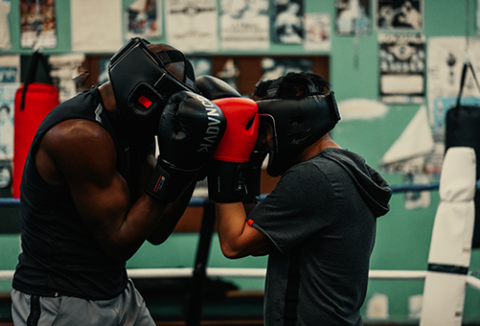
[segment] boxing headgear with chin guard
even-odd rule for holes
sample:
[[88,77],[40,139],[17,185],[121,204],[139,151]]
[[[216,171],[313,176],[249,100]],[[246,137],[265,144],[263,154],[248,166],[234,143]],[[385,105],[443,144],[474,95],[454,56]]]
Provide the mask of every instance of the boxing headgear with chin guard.
[[[161,113],[171,95],[180,91],[195,91],[194,82],[195,78],[192,65],[185,57],[182,52],[175,50],[170,50],[154,53],[147,48],[148,41],[141,38],[133,38],[111,57],[108,69],[109,77],[113,88],[117,109],[121,120],[128,132],[134,136],[156,134]],[[173,62],[185,62],[185,79],[183,83],[176,78],[166,69],[166,64]]]
[[319,91],[317,86],[312,81],[308,80],[308,85],[309,93],[300,98],[278,98],[278,87],[282,80],[282,77],[272,82],[272,83],[267,91],[267,95],[261,100],[257,100],[261,124],[261,128],[270,128],[272,135],[272,146],[269,157],[267,169],[267,173],[272,176],[277,176],[281,175],[289,168],[294,165],[300,154],[309,146],[318,140],[333,128],[340,119],[340,117],[334,96],[332,91],[326,94]]

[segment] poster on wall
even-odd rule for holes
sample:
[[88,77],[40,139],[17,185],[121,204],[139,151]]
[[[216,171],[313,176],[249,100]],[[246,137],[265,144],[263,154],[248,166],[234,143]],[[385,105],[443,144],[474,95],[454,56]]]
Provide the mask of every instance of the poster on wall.
[[212,73],[212,59],[207,57],[190,57],[189,59],[194,69],[196,77],[204,75],[211,75]]
[[104,58],[100,58],[98,64],[98,84],[102,84],[108,81],[109,79],[108,70],[108,66],[110,62],[110,58],[102,57]]
[[330,15],[327,13],[309,13],[305,14],[304,21],[304,29],[305,33],[304,44],[304,48],[308,50],[330,51],[331,47],[331,38]]
[[19,87],[19,83],[2,83],[0,86],[0,160],[12,160],[13,156],[13,130],[14,108],[14,103],[15,93]]
[[304,37],[304,28],[303,24],[304,16],[304,0],[274,0],[274,14],[272,18],[272,39],[274,43],[291,44],[302,44]]
[[425,94],[424,84],[425,74],[425,39],[424,35],[417,33],[411,34],[378,34],[379,46],[379,87],[381,101],[388,103],[423,103]]
[[[427,91],[429,115],[436,146],[435,154],[430,159],[429,170],[440,171],[444,153],[445,121],[446,112],[455,105],[460,87],[463,66],[466,59],[466,41],[464,37],[434,37],[429,39],[427,87]],[[480,106],[480,93],[477,88],[472,74],[470,70],[466,77],[462,97],[462,104]],[[467,52],[471,63],[477,77],[480,76],[480,40],[471,38],[470,37]]]
[[6,55],[4,56],[0,56],[0,189],[8,190],[11,184],[13,151],[14,141],[14,102],[15,94],[20,85],[20,55]]
[[[428,120],[427,110],[425,105],[421,105],[417,112],[411,120],[397,140],[394,142],[383,156],[380,162],[381,169],[386,172],[391,173],[402,174],[404,185],[411,185],[428,184],[436,178],[426,171],[426,165],[435,145],[431,129]],[[427,208],[430,204],[430,191],[410,191],[405,193],[405,209]]]
[[51,70],[50,74],[54,85],[59,92],[59,101],[61,103],[73,97],[82,91],[82,85],[77,84],[74,78],[83,72],[82,66],[85,60],[85,55],[81,54],[70,54],[66,55],[49,55],[49,63],[51,66]]
[[3,0],[5,1],[0,1],[0,49],[10,49],[11,47],[11,40],[9,24],[8,17],[10,13],[11,7],[11,1],[9,0]]
[[269,80],[278,78],[283,76],[290,72],[312,72],[313,68],[313,64],[310,59],[288,58],[276,58],[266,57],[261,61],[261,66],[263,70],[263,74],[260,80]]
[[270,37],[269,30],[270,26],[269,9],[269,0],[246,1],[232,0],[221,0],[220,27],[221,46],[225,49],[250,50],[265,50],[269,48],[270,44]]
[[151,38],[158,38],[162,36],[162,0],[136,0],[128,6],[124,11],[124,20],[126,35],[126,39],[129,39],[133,37],[140,37],[148,39]]
[[232,88],[237,89],[237,77],[239,76],[240,72],[236,61],[234,58],[230,58],[225,61],[225,62],[222,67],[222,69],[214,76],[219,78],[224,81],[232,87]]
[[20,0],[20,21],[21,41],[20,43],[22,48],[36,48],[40,47],[47,48],[55,48],[57,44],[56,25],[55,0]]
[[71,35],[72,51],[97,53],[102,52],[116,52],[123,44],[121,16],[122,18],[122,12],[121,1],[115,0],[70,0],[70,9]]
[[11,83],[20,83],[20,55],[2,55],[0,58],[0,84]]
[[336,32],[339,35],[368,35],[370,32],[370,0],[336,0],[335,6],[336,8],[336,22],[335,20]]
[[0,188],[5,188],[10,186],[11,184],[13,152],[14,136],[13,121],[14,123],[14,104],[15,94],[19,86],[19,83],[1,83],[0,86]]
[[423,0],[376,0],[376,13],[377,21],[376,25],[379,30],[396,30],[400,31],[411,30],[419,30],[423,29]]
[[217,7],[216,0],[198,0],[194,2],[189,0],[165,0],[166,10],[166,31],[168,43],[184,52],[203,51],[213,51],[218,48],[217,25]]

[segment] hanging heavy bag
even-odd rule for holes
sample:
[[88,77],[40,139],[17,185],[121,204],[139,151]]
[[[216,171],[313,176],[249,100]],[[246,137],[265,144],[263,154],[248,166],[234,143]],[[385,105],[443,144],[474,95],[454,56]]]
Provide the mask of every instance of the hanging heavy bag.
[[[14,103],[15,107],[14,120],[14,150],[13,163],[12,194],[14,198],[20,198],[20,186],[25,160],[37,129],[42,121],[48,114],[51,110],[59,104],[59,94],[57,89],[52,85],[52,81],[49,75],[50,71],[47,60],[39,51],[35,51],[32,57],[24,84],[16,91]],[[46,72],[49,83],[34,82],[36,75],[39,62]]]
[[[463,67],[460,89],[457,99],[456,105],[447,111],[445,123],[445,151],[452,147],[470,147],[475,150],[476,158],[476,180],[480,179],[480,106],[468,105],[462,105],[460,102],[465,81],[468,69],[470,69],[472,73],[477,86],[480,92],[480,87],[471,63],[468,60]],[[475,218],[474,233],[472,241],[472,248],[480,248],[480,191],[477,189],[475,193]]]

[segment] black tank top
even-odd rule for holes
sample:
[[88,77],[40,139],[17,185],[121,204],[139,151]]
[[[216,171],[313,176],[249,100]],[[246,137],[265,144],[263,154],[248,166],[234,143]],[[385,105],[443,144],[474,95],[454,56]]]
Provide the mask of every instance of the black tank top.
[[117,155],[116,169],[123,176],[131,188],[130,179],[137,179],[129,172],[137,170],[132,168],[130,160],[132,145],[106,114],[98,88],[96,86],[57,106],[48,115],[38,128],[26,160],[21,185],[21,194],[20,199],[22,230],[21,238],[22,250],[13,280],[13,288],[25,293],[46,296],[66,295],[94,300],[104,300],[114,298],[123,291],[127,283],[125,261],[116,261],[106,255],[100,246],[86,228],[77,212],[68,186],[56,187],[47,184],[38,173],[32,155],[43,135],[53,126],[64,120],[80,118],[95,121],[100,124],[109,132],[115,143]]

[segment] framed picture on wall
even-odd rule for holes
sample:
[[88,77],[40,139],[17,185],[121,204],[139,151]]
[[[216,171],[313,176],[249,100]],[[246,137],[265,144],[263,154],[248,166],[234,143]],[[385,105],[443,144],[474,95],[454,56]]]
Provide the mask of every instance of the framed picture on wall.
[[425,94],[425,73],[426,69],[425,56],[425,35],[418,33],[413,33],[409,34],[378,34],[379,48],[379,88],[381,101],[388,103],[423,103]]
[[303,19],[304,13],[304,0],[292,0],[288,1],[282,0],[275,0],[273,10],[274,14],[272,18],[272,39],[274,43],[289,44],[302,44],[304,37]]
[[124,21],[126,33],[126,40],[133,37],[154,38],[162,37],[162,0],[141,0],[143,1],[136,0],[128,6],[128,8],[124,9]]
[[269,0],[248,1],[228,0],[220,0],[219,29],[222,49],[236,49],[242,50],[259,49],[268,50],[270,43]]
[[262,79],[275,79],[291,71],[309,71],[320,75],[327,80],[329,79],[329,56],[318,55],[296,56],[284,56],[278,55],[264,56],[220,55],[211,56],[212,64],[211,75],[223,79],[228,76],[232,76],[232,73],[228,74],[224,73],[227,71],[234,72],[236,89],[244,96],[250,96],[255,89],[255,84]]
[[423,20],[423,0],[376,0],[376,25],[377,29],[382,30],[395,31],[422,30],[424,25]]
[[181,0],[165,0],[165,17],[166,35],[167,43],[181,50],[185,53],[199,51],[216,51],[218,47],[218,43],[217,30],[218,30],[217,17],[218,13],[216,0],[205,0],[199,1]]
[[339,35],[367,35],[370,33],[371,17],[369,0],[336,0],[336,21],[335,19],[336,33]]
[[55,48],[57,45],[56,20],[55,1],[39,0],[35,1],[27,0],[20,0],[20,14],[21,38],[20,42],[22,48],[35,48],[39,47],[50,48]]

